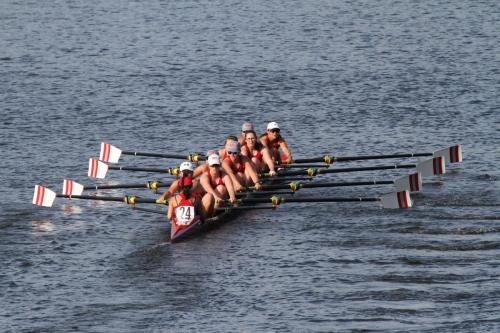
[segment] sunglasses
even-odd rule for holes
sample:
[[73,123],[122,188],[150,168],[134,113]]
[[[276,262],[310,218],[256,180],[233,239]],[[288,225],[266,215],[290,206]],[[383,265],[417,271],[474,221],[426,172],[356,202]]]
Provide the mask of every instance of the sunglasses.
[[280,133],[280,130],[278,129],[273,129],[268,131],[275,133]]
[[229,155],[236,155],[239,153],[237,152],[228,152]]

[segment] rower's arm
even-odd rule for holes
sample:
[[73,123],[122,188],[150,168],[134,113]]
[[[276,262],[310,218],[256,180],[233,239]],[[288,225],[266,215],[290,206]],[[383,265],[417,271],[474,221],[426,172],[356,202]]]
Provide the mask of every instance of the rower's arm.
[[193,178],[195,178],[200,177],[203,173],[206,167],[206,164],[202,164],[198,166],[197,166],[193,172]]
[[232,202],[233,202],[236,200],[236,196],[234,187],[231,179],[229,175],[225,174],[221,176],[224,182],[224,184],[228,192],[229,197]]
[[248,169],[250,177],[254,183],[255,184],[259,182],[260,182],[258,175],[254,167],[253,163],[251,163],[250,159],[246,157],[244,157],[245,161],[245,169],[249,168]]
[[168,199],[174,195],[178,190],[178,185],[177,181],[174,181],[169,187],[167,191],[163,193],[159,199],[159,200],[164,201]]
[[246,146],[242,146],[241,149],[241,155],[245,156],[250,158],[251,156],[249,151],[247,147]]
[[167,217],[169,220],[173,220],[174,216],[174,201],[172,197],[169,202],[168,208]]
[[239,187],[243,187],[242,186],[239,182],[234,174],[232,169],[228,161],[226,160],[222,162],[222,168],[229,177],[230,177],[235,188],[235,189]]
[[269,140],[265,135],[264,137],[260,137],[259,140],[262,145],[266,148],[268,149],[270,148],[269,145]]
[[215,190],[212,186],[208,177],[209,176],[205,174],[201,176],[200,181],[201,185],[205,191],[206,192],[210,194],[215,196],[216,195]]
[[268,148],[263,148],[261,152],[262,152],[263,160],[268,167],[268,168],[270,172],[275,172],[275,165]]
[[292,163],[293,161],[292,155],[290,150],[287,145],[286,141],[282,140],[279,142],[280,146],[280,147],[287,158],[284,162],[287,163]]

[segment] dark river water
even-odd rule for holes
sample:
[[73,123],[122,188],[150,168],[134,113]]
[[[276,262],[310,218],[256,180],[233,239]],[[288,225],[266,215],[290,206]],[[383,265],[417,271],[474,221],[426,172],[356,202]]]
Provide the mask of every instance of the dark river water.
[[[0,332],[500,332],[500,97],[500,6],[498,1],[335,1],[218,1],[24,1],[4,0],[0,2],[0,127],[2,155],[0,173]],[[458,143],[463,147],[464,162],[447,166],[448,174],[424,179],[424,191],[414,196],[415,207],[408,210],[383,210],[377,203],[285,204],[274,211],[249,211],[219,228],[191,240],[172,245],[168,241],[169,225],[164,216],[138,211],[119,203],[59,199],[51,209],[31,205],[34,185],[40,183],[60,192],[64,177],[89,185],[97,182],[87,177],[88,157],[97,157],[101,140],[129,150],[184,153],[219,147],[226,135],[236,133],[247,119],[262,133],[268,121],[278,121],[295,157],[314,157],[326,152],[340,156],[400,152],[429,152]],[[301,195],[374,196],[392,191],[389,186],[303,190]],[[405,170],[324,175],[321,180],[385,180],[409,173]],[[103,183],[122,183],[152,180],[162,175],[112,171]],[[179,161],[125,156],[123,165],[169,167]],[[407,160],[348,162],[341,166],[403,164]],[[138,194],[148,198],[155,195],[145,190],[111,190],[104,195]]]

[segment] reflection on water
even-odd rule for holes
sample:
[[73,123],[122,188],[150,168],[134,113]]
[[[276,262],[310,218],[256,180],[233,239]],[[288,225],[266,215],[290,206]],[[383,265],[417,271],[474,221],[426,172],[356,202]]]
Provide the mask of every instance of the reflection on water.
[[45,220],[34,220],[32,221],[32,225],[33,233],[35,234],[40,232],[49,233],[54,232],[56,229],[56,225],[51,222],[52,221],[47,219]]

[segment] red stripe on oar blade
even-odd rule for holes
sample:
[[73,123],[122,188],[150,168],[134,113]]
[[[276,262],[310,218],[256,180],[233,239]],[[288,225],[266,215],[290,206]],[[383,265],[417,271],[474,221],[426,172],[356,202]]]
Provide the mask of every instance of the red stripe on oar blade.
[[404,203],[404,207],[402,208],[409,208],[409,204],[408,199],[409,199],[406,191],[404,192],[402,192],[403,199]]
[[97,174],[98,166],[97,160],[93,159],[92,158],[91,171],[90,176],[95,178]]
[[439,173],[439,174],[443,174],[443,173],[444,158],[443,157],[439,157],[438,163],[439,169],[438,167]]
[[38,186],[37,201],[37,205],[43,205],[43,201],[45,193],[45,188],[42,186]]
[[413,192],[418,192],[419,190],[418,177],[418,173],[410,175],[409,180],[410,178],[410,190]]
[[110,153],[111,149],[110,144],[105,144],[105,152],[104,157],[105,155],[105,161],[107,162],[109,161]]
[[460,150],[460,145],[455,145],[457,146],[450,147],[450,159],[451,163],[455,163],[460,162],[459,152]]

